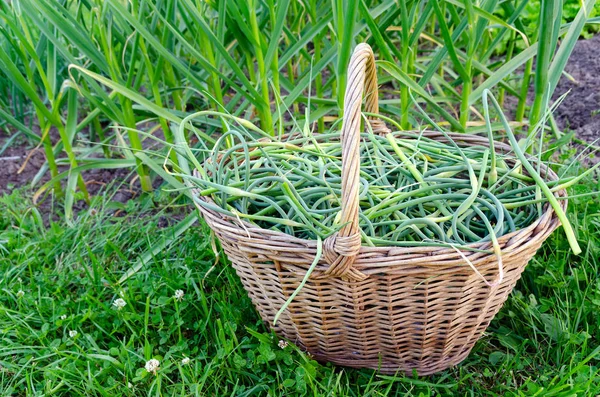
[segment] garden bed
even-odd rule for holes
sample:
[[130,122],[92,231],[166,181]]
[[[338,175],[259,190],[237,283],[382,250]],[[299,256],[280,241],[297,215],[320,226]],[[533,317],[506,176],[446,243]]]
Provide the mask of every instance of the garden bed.
[[[554,115],[560,128],[574,130],[578,138],[591,144],[600,137],[600,58],[598,58],[598,48],[600,48],[600,36],[594,36],[592,39],[578,41],[566,67],[566,73],[560,81],[554,96],[556,98],[569,91],[567,98],[558,108]],[[10,146],[5,152],[0,155],[0,168],[4,170],[0,175],[0,194],[8,192],[14,188],[25,186],[30,182],[44,162],[44,154],[41,148],[30,155],[32,147],[25,143],[17,143]],[[91,194],[97,193],[103,186],[114,182],[128,182],[131,178],[130,170],[92,170],[84,172],[84,176]],[[134,184],[133,189],[128,189],[126,183],[115,196],[115,201],[125,202],[139,192],[138,183]],[[9,137],[0,132],[0,146],[1,148]],[[18,172],[29,154],[30,158],[21,173]],[[50,177],[46,175],[41,181],[47,181]]]

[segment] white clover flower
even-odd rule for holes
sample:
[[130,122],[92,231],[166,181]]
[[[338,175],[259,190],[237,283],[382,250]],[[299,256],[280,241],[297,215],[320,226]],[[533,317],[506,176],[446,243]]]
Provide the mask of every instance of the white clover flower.
[[64,314],[60,316],[61,321],[62,320],[66,320],[67,318],[67,316],[68,315]]
[[278,345],[281,349],[285,349],[288,345],[288,342],[284,340],[280,340],[278,344]]
[[70,338],[73,338],[77,336],[78,334],[79,333],[75,330],[70,330],[69,333],[68,332]]
[[184,365],[186,365],[190,363],[191,360],[189,359],[191,358],[185,357],[181,360],[181,364]]
[[152,359],[148,361],[147,361],[145,365],[145,370],[156,375],[157,371],[161,368],[159,368],[160,362],[156,359]]
[[126,302],[124,299],[120,298],[118,298],[113,302],[113,306],[118,310],[120,310],[124,307],[125,307],[127,303]]
[[22,298],[25,294],[26,293],[22,290],[19,290],[16,295],[18,299],[19,298]]
[[177,289],[174,294],[174,298],[179,301],[181,301],[183,299],[184,295],[184,291],[180,289]]
[[134,387],[132,383],[130,382],[128,382],[127,386],[129,387],[127,388],[131,388],[130,389]]
[[19,277],[18,276],[17,281],[18,283],[22,283],[22,279]]

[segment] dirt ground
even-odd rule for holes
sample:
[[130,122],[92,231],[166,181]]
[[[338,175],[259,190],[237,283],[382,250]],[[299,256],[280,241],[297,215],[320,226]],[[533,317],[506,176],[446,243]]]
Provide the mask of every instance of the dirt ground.
[[574,130],[579,138],[591,143],[600,137],[600,34],[588,40],[580,40],[576,46],[570,58],[565,71],[571,76],[572,80],[565,76],[559,82],[555,95],[557,97],[570,90],[569,94],[564,101],[557,109],[554,115],[560,127]]
[[[14,188],[24,186],[31,182],[45,162],[45,156],[42,148],[35,149],[26,144],[20,143],[20,144],[9,146],[5,152],[0,156],[0,194],[8,192]],[[131,170],[95,170],[85,171],[83,174],[89,190],[91,194],[96,193],[103,187],[109,183],[114,182],[118,184],[120,182],[125,182],[131,172]],[[50,179],[50,174],[48,171],[42,178],[38,187]],[[0,148],[4,143],[6,137],[0,135]],[[67,167],[62,167],[61,171],[67,170]]]
[[[569,94],[566,99],[555,112],[555,117],[560,127],[564,129],[568,128],[576,131],[577,137],[588,142],[592,142],[600,137],[600,34],[588,40],[581,40],[576,46],[566,68],[567,76],[563,76],[556,90],[555,98],[570,90]],[[9,193],[12,189],[28,185],[45,161],[44,154],[42,148],[35,149],[24,143],[10,145],[0,156],[0,194]],[[113,183],[121,186],[113,199],[120,202],[125,202],[139,193],[139,186],[135,183],[129,184],[132,174],[130,170],[91,170],[84,173],[84,178],[91,194],[95,194],[102,190],[106,185]],[[4,131],[0,128],[0,149],[9,138]],[[82,201],[76,204],[76,210],[86,207]],[[46,173],[41,182],[49,181],[49,173]],[[42,210],[46,204],[42,203]]]

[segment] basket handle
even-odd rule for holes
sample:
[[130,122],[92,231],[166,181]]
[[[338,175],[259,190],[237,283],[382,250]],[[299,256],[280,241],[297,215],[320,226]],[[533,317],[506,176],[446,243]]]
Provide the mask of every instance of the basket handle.
[[[342,155],[341,202],[341,211],[339,223],[343,225],[338,232],[328,237],[324,242],[324,258],[330,267],[324,272],[324,276],[345,277],[352,280],[360,281],[369,277],[352,267],[361,245],[361,237],[359,227],[360,143],[363,91],[365,95],[365,111],[375,114],[379,112],[378,99],[378,88],[374,54],[370,46],[363,43],[356,47],[351,57],[348,69],[347,85],[344,99],[345,115],[343,121],[341,133]],[[368,119],[374,132],[381,134],[390,132],[385,123],[371,115]]]

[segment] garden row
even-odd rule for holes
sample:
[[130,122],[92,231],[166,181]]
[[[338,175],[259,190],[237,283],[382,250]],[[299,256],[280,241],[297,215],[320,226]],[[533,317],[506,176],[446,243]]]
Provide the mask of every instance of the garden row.
[[[34,185],[49,171],[52,177],[37,193],[53,188],[60,195],[62,179],[67,179],[65,193],[68,218],[78,186],[83,198],[89,199],[81,171],[96,168],[136,168],[143,190],[152,190],[152,172],[139,155],[147,146],[143,141],[159,140],[159,152],[178,162],[169,146],[175,143],[173,129],[193,110],[212,110],[255,122],[270,135],[283,134],[308,120],[320,133],[342,114],[347,64],[354,45],[365,41],[374,47],[386,75],[381,78],[384,94],[381,110],[406,130],[429,125],[414,105],[418,103],[433,120],[453,131],[479,132],[484,128],[480,98],[485,89],[494,89],[502,105],[506,94],[518,98],[514,116],[515,126],[534,125],[544,116],[544,105],[554,90],[580,33],[594,20],[595,1],[585,0],[582,7],[573,7],[573,1],[532,2],[525,0],[468,2],[415,0],[406,2],[296,0],[207,1],[183,0],[121,2],[116,0],[20,0],[0,4],[0,76],[0,123],[13,137],[24,136],[44,150],[47,161],[33,180]],[[193,121],[203,123],[198,135],[210,147],[216,133],[228,128],[227,122],[208,114]],[[535,87],[535,100],[528,111],[527,92],[532,83]]]

